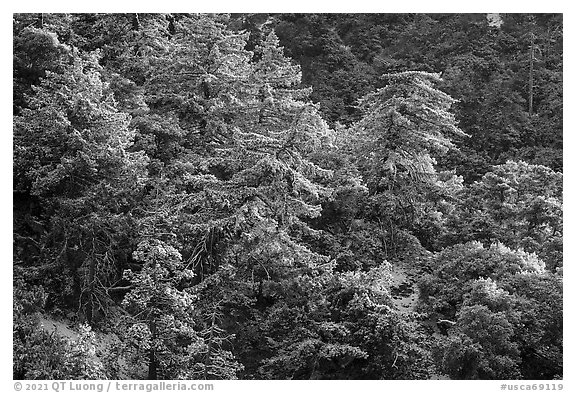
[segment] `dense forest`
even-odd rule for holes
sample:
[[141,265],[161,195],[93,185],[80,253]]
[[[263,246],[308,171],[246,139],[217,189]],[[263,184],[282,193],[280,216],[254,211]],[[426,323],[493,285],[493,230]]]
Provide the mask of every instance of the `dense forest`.
[[563,379],[562,249],[563,245],[562,104],[563,24],[559,14],[14,14],[13,21],[13,371],[14,379]]

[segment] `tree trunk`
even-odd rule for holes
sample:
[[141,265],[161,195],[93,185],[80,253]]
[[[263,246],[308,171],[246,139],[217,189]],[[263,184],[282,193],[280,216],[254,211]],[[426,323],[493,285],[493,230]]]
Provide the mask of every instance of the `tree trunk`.
[[150,328],[152,335],[151,345],[149,353],[148,376],[148,380],[157,380],[157,365],[158,367],[157,360],[155,354],[154,343],[156,339],[156,327],[154,322],[152,322]]
[[208,349],[205,361],[204,368],[204,380],[208,380],[208,370],[210,366],[211,359],[212,353],[213,339],[213,335],[215,320],[215,312],[214,310],[212,317],[210,331],[208,347]]
[[136,13],[132,15],[132,30],[135,31],[139,30],[140,28],[140,24],[139,17],[138,13]]
[[82,269],[82,273],[85,280],[83,284],[81,300],[81,304],[84,311],[84,315],[88,324],[92,325],[94,318],[94,302],[93,298],[95,290],[96,263],[93,256],[89,256],[85,261]]
[[88,289],[88,294],[87,299],[88,301],[86,307],[86,315],[88,324],[92,324],[94,317],[93,313],[94,309],[94,303],[93,299],[95,286],[95,272],[96,266],[94,259],[91,259],[89,264]]
[[169,23],[168,25],[169,39],[170,39],[175,35],[176,31],[175,25],[174,22],[175,21],[174,16],[170,14],[170,15],[167,16],[167,19]]
[[534,59],[534,34],[530,33],[531,44],[530,47],[530,64],[529,77],[528,96],[529,94],[528,101],[528,113],[530,117],[532,116],[533,112],[533,81]]
[[[139,15],[136,13],[132,15],[132,21],[131,19],[132,27],[132,31],[138,31],[140,28],[140,24]],[[134,44],[133,52],[134,56],[137,56],[139,51],[140,45],[136,42],[135,46]]]

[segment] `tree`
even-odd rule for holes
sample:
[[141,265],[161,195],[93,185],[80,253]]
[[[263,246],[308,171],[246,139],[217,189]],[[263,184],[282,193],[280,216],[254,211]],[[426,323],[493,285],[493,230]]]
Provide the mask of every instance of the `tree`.
[[563,298],[562,279],[557,275],[525,274],[527,275],[516,275],[502,282],[502,288],[518,297],[515,306],[519,315],[515,324],[516,338],[522,360],[519,367],[524,378],[541,379],[561,378],[563,374]]
[[88,55],[83,59],[76,51],[70,55],[69,64],[62,65],[63,73],[48,73],[29,100],[30,108],[23,109],[21,115],[14,117],[14,171],[15,189],[23,200],[38,200],[43,208],[38,212],[24,212],[22,219],[34,221],[39,228],[33,238],[17,238],[17,249],[25,249],[26,242],[33,241],[41,245],[42,254],[31,257],[23,255],[21,259],[31,266],[30,274],[45,282],[52,275],[58,284],[54,291],[62,296],[58,301],[78,303],[87,321],[91,323],[96,319],[94,314],[105,312],[110,298],[107,290],[118,278],[120,265],[130,251],[126,249],[133,223],[130,213],[134,201],[145,182],[147,158],[144,154],[129,151],[134,133],[129,127],[129,116],[117,110],[106,84],[101,81],[96,55]]
[[[237,72],[228,71],[220,78],[228,78],[234,74],[238,81],[219,90],[219,95],[214,98],[207,127],[217,130],[221,142],[214,145],[214,155],[200,160],[195,173],[189,171],[188,184],[194,190],[199,190],[197,202],[202,207],[193,218],[202,240],[211,238],[210,233],[226,233],[221,238],[220,269],[230,263],[236,270],[236,280],[251,282],[249,292],[242,295],[256,298],[256,302],[265,304],[273,299],[283,299],[300,275],[313,275],[325,258],[311,251],[301,240],[301,234],[310,231],[304,219],[319,215],[319,194],[326,191],[315,182],[316,176],[327,176],[326,172],[309,160],[309,155],[330,139],[330,132],[314,106],[301,100],[308,92],[295,88],[300,78],[299,69],[284,58],[275,36],[271,34],[258,50],[260,58],[252,64],[231,62],[240,58],[221,52],[223,67],[243,67]],[[209,253],[197,253],[194,262],[203,274],[217,272],[218,264],[206,271]],[[192,170],[192,160],[188,159],[186,167]],[[217,78],[213,83],[221,83]]]
[[131,289],[122,301],[122,305],[129,314],[125,319],[125,340],[127,353],[140,360],[145,358],[148,366],[147,379],[178,379],[187,374],[187,368],[192,366],[190,360],[199,339],[195,330],[192,318],[194,297],[185,289],[193,277],[192,270],[183,265],[180,253],[174,248],[158,240],[142,240],[134,254],[134,259],[142,264],[140,271],[124,270],[124,278],[130,282]]
[[269,315],[261,329],[266,340],[270,343],[273,354],[263,361],[257,375],[266,378],[305,379],[415,379],[428,378],[434,372],[427,341],[417,330],[410,316],[401,314],[393,308],[390,292],[390,265],[385,262],[365,272],[352,272],[324,275],[321,287],[310,280],[302,280],[292,287],[293,291],[305,296],[293,296],[271,306]]
[[22,27],[23,22],[16,20],[14,28],[14,41],[13,45],[14,53],[13,63],[14,95],[14,114],[19,115],[22,108],[27,107],[26,96],[32,94],[32,86],[38,86],[42,78],[46,77],[46,72],[56,72],[61,70],[62,61],[64,63],[69,52],[69,48],[61,43],[55,33],[42,29],[34,27]]
[[[494,245],[486,249],[478,241],[448,248],[439,253],[430,273],[420,281],[422,303],[420,309],[436,322],[440,332],[445,334],[438,337],[433,352],[439,368],[453,378],[474,379],[552,378],[561,374],[561,341],[562,323],[560,319],[561,296],[560,279],[544,269],[544,264],[533,254],[511,250],[501,245]],[[546,353],[541,352],[541,348],[546,348]]]
[[562,259],[560,251],[562,243],[562,174],[540,165],[533,165],[523,162],[509,161],[505,164],[496,166],[479,181],[460,191],[457,206],[447,218],[448,234],[444,240],[444,244],[477,240],[486,243],[497,241],[514,248],[523,248],[528,251],[537,253],[546,263],[548,268],[553,271],[562,266]]
[[[290,287],[300,275],[315,275],[319,264],[326,262],[326,258],[311,251],[302,240],[302,234],[311,231],[304,220],[319,215],[319,195],[327,192],[316,180],[330,175],[311,161],[310,155],[331,139],[331,132],[320,116],[316,107],[305,101],[309,90],[299,88],[300,70],[285,58],[275,36],[271,34],[257,50],[257,58],[245,49],[247,35],[224,32],[222,25],[207,16],[200,16],[198,25],[190,25],[190,36],[184,36],[171,55],[174,59],[171,71],[159,75],[153,83],[160,83],[163,90],[157,90],[156,99],[172,94],[167,90],[180,86],[189,86],[187,102],[196,101],[198,110],[196,119],[178,117],[178,124],[187,130],[190,139],[183,138],[156,178],[150,183],[151,191],[143,202],[153,214],[144,214],[139,222],[140,233],[164,240],[182,249],[185,259],[195,272],[193,283],[202,302],[196,313],[202,327],[198,334],[206,340],[206,346],[200,344],[197,356],[204,364],[204,371],[196,370],[194,375],[215,375],[216,357],[227,371],[218,371],[219,378],[234,375],[238,368],[227,352],[226,338],[242,330],[240,326],[222,330],[231,323],[225,318],[219,319],[218,314],[241,313],[250,302],[265,304],[272,299],[288,296]],[[227,285],[212,296],[210,281],[226,279]],[[194,46],[185,46],[184,38],[198,43]],[[247,325],[255,315],[245,315]],[[190,53],[198,60],[190,63]],[[189,140],[197,140],[198,144],[188,144]],[[231,278],[226,271],[235,272]],[[165,83],[170,77],[173,83]]]
[[95,355],[95,336],[88,325],[80,325],[80,333],[76,339],[72,339],[60,336],[56,331],[50,332],[41,323],[40,316],[45,306],[48,296],[43,287],[28,285],[19,277],[14,284],[13,315],[13,334],[14,350],[13,375],[15,379],[103,379],[107,377],[103,364]]
[[360,137],[362,146],[370,148],[360,157],[360,165],[368,170],[370,185],[375,189],[382,186],[382,176],[390,177],[394,182],[398,178],[406,178],[423,179],[434,174],[432,155],[444,153],[453,146],[449,138],[454,135],[464,135],[457,127],[453,116],[448,111],[454,100],[444,93],[434,88],[433,84],[441,81],[439,75],[420,72],[404,72],[404,73],[385,75],[391,81],[388,86],[366,96],[362,102],[362,107],[367,115],[355,125]]
[[515,274],[526,273],[544,273],[544,264],[538,259],[536,255],[521,251],[512,250],[500,244],[494,244],[486,248],[480,242],[471,242],[464,244],[459,244],[446,248],[436,256],[432,269],[432,273],[423,277],[420,283],[421,293],[421,299],[430,312],[439,312],[444,319],[453,320],[457,312],[461,307],[464,300],[464,295],[470,292],[473,281],[482,278],[490,278],[494,280],[501,280]]
[[[449,137],[465,135],[457,127],[454,117],[448,110],[454,101],[450,96],[436,89],[433,85],[441,81],[439,75],[421,72],[405,72],[385,76],[389,81],[388,85],[374,93],[369,94],[362,100],[361,107],[365,114],[364,118],[354,125],[354,137],[356,163],[367,184],[374,208],[374,216],[385,224],[392,244],[398,243],[394,240],[397,228],[418,230],[418,221],[440,209],[437,203],[450,197],[450,191],[454,191],[454,186],[449,185],[459,181],[448,175],[445,181],[439,177],[434,168],[435,161],[434,157],[446,153],[453,145]],[[427,202],[435,199],[433,204]]]

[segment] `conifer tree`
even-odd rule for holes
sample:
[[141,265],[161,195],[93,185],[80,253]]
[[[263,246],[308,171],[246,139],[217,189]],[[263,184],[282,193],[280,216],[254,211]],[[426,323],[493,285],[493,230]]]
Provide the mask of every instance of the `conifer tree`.
[[362,101],[362,107],[367,115],[355,125],[365,151],[360,160],[361,165],[369,168],[371,181],[374,187],[383,186],[379,182],[383,176],[389,178],[394,182],[398,179],[412,178],[418,181],[434,175],[434,156],[444,153],[453,146],[450,137],[466,135],[457,128],[454,115],[449,112],[450,107],[455,100],[433,86],[441,81],[439,75],[415,71],[384,75],[390,81],[387,86],[366,96]]
[[318,196],[324,190],[313,180],[318,176],[328,174],[308,159],[308,155],[328,140],[331,133],[313,105],[300,100],[307,94],[296,86],[300,77],[299,70],[283,57],[275,35],[270,35],[259,50],[260,58],[253,64],[246,62],[235,65],[232,59],[222,55],[221,63],[245,69],[230,74],[237,75],[238,83],[228,83],[234,88],[215,98],[214,110],[224,105],[223,101],[232,102],[225,107],[234,112],[226,116],[219,115],[220,127],[230,135],[226,141],[214,147],[214,155],[204,162],[205,171],[190,177],[190,182],[200,189],[206,198],[215,195],[226,205],[225,210],[229,211],[228,225],[242,232],[241,241],[237,246],[238,257],[252,269],[260,270],[262,275],[267,269],[263,260],[278,261],[279,252],[287,264],[301,263],[313,256],[293,238],[291,232],[295,227],[306,225],[300,219],[319,215]]
[[[459,180],[449,173],[440,177],[435,168],[436,158],[454,147],[451,137],[466,135],[457,127],[454,115],[448,111],[455,100],[435,87],[441,80],[438,74],[411,71],[395,74],[383,75],[389,82],[387,86],[367,95],[361,103],[365,116],[353,126],[355,143],[354,152],[357,164],[366,181],[371,194],[375,213],[387,229],[388,236],[393,244],[397,243],[396,227],[409,229],[413,232],[425,231],[425,221],[437,221],[439,204],[443,200],[449,199],[454,186]],[[424,238],[429,238],[430,234],[425,232]],[[437,217],[427,219],[431,214]]]
[[[317,179],[330,174],[310,160],[310,155],[324,144],[330,142],[331,132],[320,116],[315,106],[305,101],[308,91],[299,87],[300,69],[283,56],[276,37],[272,33],[256,51],[255,59],[244,49],[246,36],[232,36],[214,46],[212,53],[219,68],[211,77],[210,85],[216,93],[207,100],[206,135],[210,137],[209,156],[191,153],[174,164],[183,175],[182,181],[190,195],[187,218],[188,236],[196,242],[195,251],[189,256],[201,281],[221,271],[231,270],[234,277],[227,287],[234,296],[222,292],[218,297],[225,300],[222,306],[230,314],[247,303],[265,308],[274,299],[280,300],[288,296],[292,285],[314,285],[306,276],[320,275],[320,265],[327,262],[326,258],[313,252],[302,240],[303,234],[311,231],[305,219],[318,216],[320,211],[319,196],[329,191],[317,183]],[[246,348],[243,355],[248,354],[252,349]],[[247,326],[255,321],[250,319]]]
[[129,353],[132,358],[128,362],[136,362],[144,360],[147,365],[147,379],[179,379],[186,375],[188,367],[192,367],[190,358],[194,355],[194,349],[197,345],[198,337],[194,330],[193,311],[193,295],[185,289],[194,275],[192,271],[183,266],[180,253],[174,248],[158,240],[142,240],[134,254],[134,259],[143,264],[139,273],[128,270],[124,271],[124,278],[130,282],[131,289],[122,302],[123,307],[129,314],[125,319],[126,330],[124,339],[127,344],[125,356]]
[[62,301],[78,304],[88,322],[93,322],[95,312],[105,312],[110,298],[107,290],[118,278],[121,263],[129,252],[128,240],[133,222],[130,212],[135,198],[145,181],[147,158],[141,153],[129,152],[134,134],[129,128],[129,116],[117,110],[111,93],[99,75],[99,67],[95,54],[83,58],[76,52],[72,52],[62,73],[48,73],[29,100],[30,108],[23,109],[20,116],[14,118],[14,169],[15,189],[24,195],[41,201],[43,208],[41,215],[33,217],[41,228],[40,243],[44,251],[39,260],[31,261],[23,255],[33,266],[31,271],[45,279],[46,273],[54,276]]

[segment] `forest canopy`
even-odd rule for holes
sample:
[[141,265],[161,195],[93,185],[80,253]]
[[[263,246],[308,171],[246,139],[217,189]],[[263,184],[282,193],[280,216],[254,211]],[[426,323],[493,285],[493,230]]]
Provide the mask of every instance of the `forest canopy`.
[[13,14],[13,378],[19,379],[563,379],[563,130],[563,16],[559,14]]

